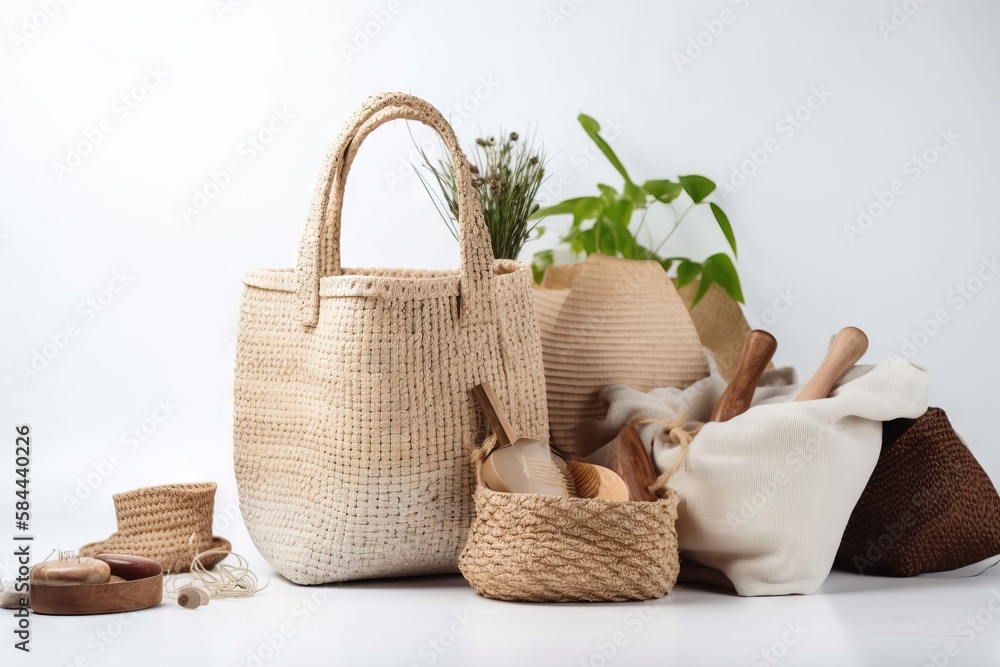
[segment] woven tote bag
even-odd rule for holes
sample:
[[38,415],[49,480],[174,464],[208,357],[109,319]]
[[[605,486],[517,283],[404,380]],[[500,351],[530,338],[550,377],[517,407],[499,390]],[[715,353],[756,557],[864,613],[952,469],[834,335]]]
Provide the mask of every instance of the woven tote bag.
[[[234,461],[242,514],[258,551],[283,575],[295,583],[310,584],[367,578],[453,572],[473,515],[474,476],[468,454],[486,432],[469,392],[485,379],[509,398],[510,419],[521,433],[544,434],[548,430],[539,332],[533,312],[530,268],[514,261],[495,261],[469,165],[447,120],[428,103],[400,92],[371,97],[352,117],[327,158],[308,217],[295,270],[256,270],[246,274],[237,340],[234,423]],[[378,126],[395,119],[418,120],[440,133],[455,165],[459,197],[460,269],[451,271],[342,268],[340,261],[340,223],[346,177],[362,141]]]
[[550,267],[540,288],[534,289],[535,307],[540,325],[552,442],[563,454],[572,457],[585,457],[593,451],[581,447],[577,431],[580,422],[603,418],[606,408],[599,394],[606,385],[623,384],[643,392],[660,387],[685,387],[708,375],[709,368],[692,319],[672,283],[660,265],[654,261],[624,259],[592,253],[585,261],[571,265]]

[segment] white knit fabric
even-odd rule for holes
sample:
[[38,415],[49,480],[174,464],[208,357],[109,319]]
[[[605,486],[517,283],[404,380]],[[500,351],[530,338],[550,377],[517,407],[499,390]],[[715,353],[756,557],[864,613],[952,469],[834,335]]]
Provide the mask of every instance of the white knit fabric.
[[[749,411],[724,423],[707,423],[691,443],[685,461],[667,484],[680,495],[677,529],[682,558],[719,570],[727,576],[740,596],[806,594],[817,591],[830,571],[846,524],[875,466],[880,451],[882,420],[918,417],[927,410],[928,373],[924,369],[899,360],[888,360],[875,366],[855,367],[827,400],[792,402],[800,387],[760,388]],[[726,384],[718,377],[709,377],[684,390],[663,389],[644,394],[622,386],[610,386],[601,394],[609,402],[609,416],[601,426],[607,431],[642,416],[672,418],[682,414],[694,421],[706,420]],[[664,438],[659,424],[641,426],[640,433],[660,472],[671,468],[682,449]],[[599,451],[591,460],[606,463],[610,447]]]

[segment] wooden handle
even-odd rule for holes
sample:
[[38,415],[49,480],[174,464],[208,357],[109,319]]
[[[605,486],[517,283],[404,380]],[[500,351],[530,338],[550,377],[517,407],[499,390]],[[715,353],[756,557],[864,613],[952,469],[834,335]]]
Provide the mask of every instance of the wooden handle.
[[510,445],[517,440],[515,431],[509,420],[501,402],[487,381],[472,388],[472,393],[490,424],[497,438],[497,446],[501,447]]
[[771,334],[755,328],[746,335],[739,364],[728,386],[716,404],[709,420],[713,422],[725,422],[746,411],[749,407],[758,384],[777,348],[777,341]]
[[656,481],[656,474],[653,464],[637,431],[634,426],[628,424],[622,430],[616,440],[614,456],[614,471],[624,480],[629,492],[629,498],[634,501],[654,501],[658,498],[649,491],[648,487]]
[[843,376],[865,353],[868,347],[868,339],[865,333],[856,327],[845,327],[837,333],[831,343],[826,356],[813,376],[796,397],[796,401],[816,400],[828,397],[834,386]]

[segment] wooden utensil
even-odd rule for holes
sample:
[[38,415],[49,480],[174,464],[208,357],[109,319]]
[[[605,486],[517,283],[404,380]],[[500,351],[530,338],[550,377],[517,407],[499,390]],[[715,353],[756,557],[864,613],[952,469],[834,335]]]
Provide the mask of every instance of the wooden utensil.
[[866,334],[858,328],[849,326],[842,329],[836,334],[831,343],[826,356],[813,376],[796,397],[795,401],[815,400],[828,397],[836,384],[844,375],[866,353],[869,343]]
[[573,478],[578,498],[595,498],[619,501],[628,501],[630,497],[629,489],[624,480],[615,472],[602,466],[583,462],[574,461],[567,464],[569,471]]
[[738,366],[728,386],[716,404],[709,420],[713,422],[725,422],[746,411],[749,407],[758,384],[777,348],[777,340],[769,333],[758,328],[747,333]]
[[490,489],[495,491],[569,497],[569,489],[561,471],[554,461],[548,442],[530,438],[518,438],[499,399],[489,384],[485,382],[473,388],[472,392],[496,435],[498,445],[482,463],[481,470],[483,480]]
[[633,425],[627,424],[617,436],[614,446],[614,469],[627,486],[630,499],[634,501],[654,501],[658,498],[648,490],[649,486],[655,482],[657,476],[653,464],[637,430]]

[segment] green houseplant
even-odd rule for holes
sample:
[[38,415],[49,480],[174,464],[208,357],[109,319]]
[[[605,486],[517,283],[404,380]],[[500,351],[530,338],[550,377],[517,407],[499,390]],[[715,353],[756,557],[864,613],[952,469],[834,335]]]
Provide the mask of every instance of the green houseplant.
[[[584,130],[624,180],[620,192],[610,185],[598,184],[599,195],[572,198],[533,212],[530,218],[536,220],[553,215],[573,215],[571,226],[559,242],[568,244],[574,253],[588,255],[596,252],[625,258],[655,260],[668,272],[675,268],[676,283],[679,288],[700,277],[700,281],[692,306],[698,303],[713,283],[717,283],[736,301],[743,303],[742,287],[732,259],[725,253],[715,254],[699,262],[686,257],[661,255],[660,251],[693,209],[708,205],[735,257],[737,253],[736,239],[727,216],[717,204],[706,200],[716,188],[714,181],[699,175],[679,176],[676,180],[660,179],[635,182],[610,146],[600,134],[600,126],[596,120],[584,113],[577,118]],[[645,227],[647,214],[652,205],[663,204],[672,208],[682,193],[686,193],[691,202],[679,214],[675,213],[673,225],[654,248],[645,247],[637,239]],[[532,264],[537,282],[554,260],[554,252],[550,249],[536,253]],[[633,217],[639,211],[639,222],[633,227]]]

